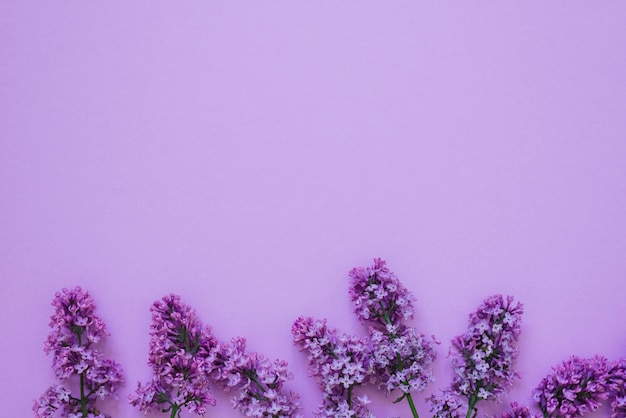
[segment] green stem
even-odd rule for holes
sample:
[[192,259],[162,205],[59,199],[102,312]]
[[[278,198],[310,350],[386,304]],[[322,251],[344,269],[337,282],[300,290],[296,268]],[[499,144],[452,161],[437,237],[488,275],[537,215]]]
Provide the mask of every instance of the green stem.
[[[258,379],[255,372],[251,371],[246,372],[246,373],[253,383],[255,383],[257,387],[261,390],[262,394],[264,394],[265,393],[267,389],[265,387]],[[264,395],[262,399],[267,400],[267,399]]]
[[81,406],[81,410],[83,418],[87,418],[87,399],[89,399],[85,396],[84,383],[84,378],[83,374],[80,374],[80,389],[81,397],[80,402]]
[[352,402],[352,396],[353,386],[351,385],[348,389],[347,400],[348,406],[350,409]]
[[406,393],[406,398],[409,404],[412,414],[414,418],[419,418],[419,416],[415,406],[414,402],[410,393]]
[[177,414],[179,414],[180,407],[178,404],[174,403],[173,402],[172,406],[170,418],[176,418]]
[[[87,401],[88,397],[85,396],[85,391],[84,372],[79,375],[80,383],[80,399],[81,411],[83,418],[87,418]],[[77,336],[78,344],[79,348],[82,346],[81,332],[75,332]]]
[[471,418],[472,414],[472,412],[474,409],[479,399],[478,398],[478,392],[480,388],[480,384],[479,384],[476,389],[471,396],[468,403],[468,410],[466,416],[466,418]]

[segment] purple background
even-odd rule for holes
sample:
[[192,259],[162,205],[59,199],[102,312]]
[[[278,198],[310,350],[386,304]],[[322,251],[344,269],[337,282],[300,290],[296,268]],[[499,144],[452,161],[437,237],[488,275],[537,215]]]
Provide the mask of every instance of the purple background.
[[[442,340],[432,392],[448,384],[451,372],[447,355],[450,338],[464,331],[468,315],[488,294],[512,294],[526,306],[518,367],[523,376],[509,398],[529,403],[531,390],[552,367],[572,354],[588,356],[599,352],[613,359],[626,354],[626,303],[626,3],[605,1],[447,2],[168,2],[43,2],[0,0],[0,289],[3,298],[0,331],[2,416],[29,416],[32,402],[55,378],[43,349],[54,291],[79,284],[92,293],[109,330],[106,352],[123,364],[127,381],[120,401],[106,409],[119,417],[141,417],[124,399],[149,373],[147,358],[150,303],[168,293],[179,293],[223,341],[238,335],[248,337],[249,349],[289,361],[307,418],[321,399],[314,380],[307,377],[305,355],[291,345],[290,326],[298,315],[322,316],[346,332],[366,334],[353,314],[347,292],[347,271],[382,256],[419,300],[413,326]],[[408,407],[373,395],[377,416],[409,415]],[[219,405],[206,416],[239,417],[222,394],[216,393]],[[430,416],[418,394],[421,416]]]

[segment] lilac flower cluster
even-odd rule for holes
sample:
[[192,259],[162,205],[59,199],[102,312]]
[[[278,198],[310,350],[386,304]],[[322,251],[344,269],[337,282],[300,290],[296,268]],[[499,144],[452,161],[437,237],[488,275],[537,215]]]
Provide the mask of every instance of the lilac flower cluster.
[[[517,343],[520,332],[520,326],[523,307],[520,303],[514,303],[512,296],[505,298],[501,295],[496,295],[486,299],[479,307],[477,311],[470,315],[470,323],[466,333],[455,338],[452,342],[453,358],[452,363],[455,375],[450,391],[454,395],[467,400],[467,417],[471,416],[477,403],[481,400],[496,400],[512,386],[514,378],[518,376],[513,369],[513,362],[517,358],[519,350]],[[437,408],[437,402],[433,402],[433,408]]]
[[221,344],[216,347],[213,376],[214,381],[226,391],[235,393],[231,399],[234,407],[248,417],[270,417],[279,418],[301,417],[299,410],[298,396],[291,392],[283,394],[283,384],[288,380],[293,379],[292,373],[288,371],[286,362],[279,360],[272,362],[257,353],[246,352],[246,340],[242,338],[235,338],[228,344]]
[[620,359],[612,364],[609,368],[608,375],[607,384],[610,394],[609,398],[612,411],[611,418],[626,418],[626,359]]
[[453,393],[450,389],[445,389],[439,398],[432,396],[427,399],[431,404],[430,412],[433,414],[433,418],[459,418],[461,409],[466,405],[458,398],[457,394]]
[[567,418],[581,416],[588,412],[596,410],[609,396],[609,388],[606,382],[610,379],[609,364],[606,358],[602,356],[595,356],[591,358],[581,358],[573,356],[558,366],[553,368],[554,373],[544,378],[534,391],[533,396],[539,407],[546,417],[563,417]]
[[358,267],[350,271],[351,284],[349,291],[356,313],[360,320],[370,326],[371,355],[374,381],[389,393],[398,388],[403,394],[397,401],[406,397],[415,418],[417,414],[411,394],[412,391],[423,391],[433,380],[431,366],[436,357],[434,347],[435,339],[427,339],[413,328],[408,327],[402,322],[413,317],[415,298],[402,284],[396,275],[389,270],[385,261],[377,258],[372,267]]
[[118,389],[123,381],[121,366],[111,360],[105,359],[95,346],[106,334],[105,324],[94,314],[95,304],[90,294],[76,286],[73,290],[64,289],[56,294],[52,304],[56,308],[49,325],[52,329],[45,343],[44,350],[46,354],[53,354],[53,367],[57,378],[62,382],[68,382],[72,378],[77,378],[80,394],[75,396],[64,386],[56,384],[48,388],[45,392],[34,404],[33,409],[36,418],[52,418],[59,415],[72,418],[87,417],[108,417],[95,408],[95,400],[110,397],[116,398]]
[[156,408],[164,412],[170,412],[171,418],[179,417],[183,408],[203,417],[207,406],[216,404],[209,387],[209,375],[213,370],[214,348],[218,345],[209,327],[205,328],[197,318],[194,310],[180,301],[180,297],[176,295],[169,295],[158,301],[154,302],[150,309],[152,314],[152,323],[150,331],[149,357],[148,364],[152,367],[154,375],[150,381],[144,385],[139,384],[135,394],[129,397],[132,405],[137,406],[146,413]]
[[354,397],[353,389],[365,382],[368,375],[368,346],[367,341],[354,336],[350,336],[340,333],[335,329],[329,329],[325,320],[315,320],[311,318],[300,317],[293,324],[292,331],[294,342],[300,349],[308,351],[309,369],[310,375],[317,377],[323,392],[323,401],[318,411],[313,414],[317,417],[362,417],[374,418],[372,414],[367,407],[368,401],[366,397]]
[[351,270],[349,274],[351,281],[349,293],[355,308],[355,312],[361,321],[372,323],[377,325],[379,329],[385,329],[390,325],[398,325],[404,320],[413,318],[415,298],[402,284],[394,273],[390,272],[384,260],[376,258],[372,267],[358,267]]
[[501,418],[541,418],[542,415],[530,411],[530,409],[526,406],[521,406],[514,402],[511,405],[511,410],[506,412],[502,414]]

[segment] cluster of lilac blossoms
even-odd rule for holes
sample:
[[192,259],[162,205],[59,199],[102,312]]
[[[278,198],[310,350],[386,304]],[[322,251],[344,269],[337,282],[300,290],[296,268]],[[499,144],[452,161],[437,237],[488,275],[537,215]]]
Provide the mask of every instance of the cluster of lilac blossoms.
[[170,413],[171,418],[179,417],[183,408],[203,417],[206,412],[206,407],[215,405],[215,401],[209,387],[209,375],[213,370],[214,348],[218,345],[209,327],[205,328],[197,318],[194,310],[180,301],[180,297],[176,295],[169,295],[158,301],[154,302],[150,309],[152,314],[152,323],[150,331],[149,357],[148,364],[152,367],[154,375],[150,381],[144,385],[139,384],[135,395],[129,397],[132,405],[147,413],[155,409]]
[[121,367],[112,360],[105,359],[95,346],[106,334],[105,325],[100,318],[94,315],[95,302],[88,292],[77,287],[72,290],[65,289],[56,294],[52,304],[56,308],[49,325],[52,329],[43,348],[47,355],[53,353],[53,368],[58,379],[69,384],[71,379],[78,380],[79,394],[75,395],[65,386],[58,384],[50,386],[34,404],[33,409],[36,418],[52,418],[58,416],[76,418],[109,417],[95,407],[96,400],[108,397],[116,398],[118,389],[123,381]]
[[558,366],[553,368],[554,373],[544,378],[532,394],[534,398],[545,417],[578,417],[595,410],[610,396],[613,385],[608,385],[611,380],[615,383],[614,389],[619,388],[619,380],[612,376],[609,363],[604,356],[595,356],[591,358],[582,358],[573,356]]
[[521,406],[514,402],[511,405],[511,410],[506,412],[501,415],[501,418],[540,418],[543,416],[532,411],[526,406]]
[[368,350],[367,341],[360,338],[339,333],[336,329],[329,329],[325,320],[300,317],[293,324],[292,331],[294,342],[300,349],[308,351],[309,369],[310,375],[317,377],[323,392],[323,402],[313,416],[317,417],[340,418],[374,418],[372,414],[367,407],[369,400],[364,396],[360,397],[354,396],[353,389],[365,382],[368,375]]
[[621,359],[610,364],[608,375],[607,386],[610,393],[609,398],[612,411],[611,418],[626,418],[626,359]]
[[281,360],[270,361],[257,353],[246,351],[246,340],[242,338],[235,338],[228,344],[219,344],[216,349],[212,379],[227,392],[233,393],[231,399],[234,407],[247,416],[252,417],[295,418],[301,417],[298,396],[292,392],[284,393],[283,384],[288,380],[294,379],[292,373],[288,371],[286,362]]
[[519,303],[515,303],[510,295],[506,299],[501,295],[496,295],[488,298],[481,304],[476,312],[470,315],[470,322],[467,332],[452,341],[453,358],[452,363],[455,374],[451,387],[444,391],[444,399],[431,398],[433,412],[435,417],[458,417],[461,409],[450,410],[445,408],[445,403],[449,402],[449,398],[455,396],[463,401],[463,406],[467,408],[466,417],[471,417],[478,402],[482,400],[496,400],[510,388],[517,375],[513,368],[514,361],[518,356],[519,350],[517,342],[520,334],[523,306]]
[[350,271],[351,285],[349,291],[357,315],[362,322],[369,325],[371,349],[371,365],[373,369],[373,381],[390,393],[397,388],[403,394],[397,401],[407,398],[414,417],[418,416],[411,394],[412,391],[423,391],[433,380],[431,367],[436,355],[434,338],[428,339],[413,328],[408,327],[402,322],[413,318],[415,298],[402,284],[396,275],[390,271],[383,260],[375,258],[373,267],[358,267]]

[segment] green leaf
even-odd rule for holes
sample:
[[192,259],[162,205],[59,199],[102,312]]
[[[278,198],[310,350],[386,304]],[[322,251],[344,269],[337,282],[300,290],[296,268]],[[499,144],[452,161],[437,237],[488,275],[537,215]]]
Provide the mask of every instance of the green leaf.
[[407,395],[406,393],[403,393],[403,395],[396,399],[393,403],[398,403],[402,401]]

